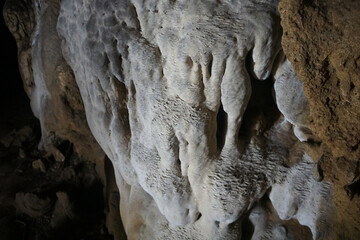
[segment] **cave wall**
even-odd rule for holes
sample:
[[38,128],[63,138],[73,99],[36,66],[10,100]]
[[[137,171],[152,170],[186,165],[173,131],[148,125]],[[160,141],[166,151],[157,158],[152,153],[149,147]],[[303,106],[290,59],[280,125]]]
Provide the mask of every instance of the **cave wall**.
[[[61,41],[56,31],[56,26],[59,9],[59,4],[57,1],[47,2],[23,1],[7,1],[4,7],[4,16],[7,25],[14,36],[17,43],[18,51],[19,70],[24,83],[24,89],[31,101],[31,107],[34,114],[41,122],[42,138],[41,147],[56,155],[60,154],[53,144],[59,138],[71,141],[79,154],[90,161],[100,161],[102,152],[98,145],[93,138],[87,126],[82,101],[71,69],[65,61],[62,55],[61,48]],[[104,179],[104,174],[100,167],[98,170]]]
[[[92,183],[99,181],[101,186],[100,193],[94,200],[99,199],[106,202],[99,204],[105,208],[100,210],[107,214],[107,223],[109,232],[119,238],[124,235],[118,209],[118,203],[114,204],[119,198],[118,190],[114,180],[112,167],[106,166],[106,157],[103,151],[92,135],[89,129],[82,100],[72,70],[64,59],[61,48],[61,41],[57,33],[56,27],[59,11],[59,1],[13,1],[6,1],[3,8],[4,21],[16,40],[19,69],[25,91],[30,101],[32,112],[40,122],[41,139],[37,147],[46,153],[39,153],[35,156],[25,156],[31,159],[35,157],[39,158],[35,164],[46,176],[43,181],[50,181],[41,187],[31,190],[38,192],[34,196],[47,194],[50,188],[65,188],[58,185],[66,185],[66,191],[73,191],[73,185],[80,188],[85,192],[92,187]],[[61,224],[52,224],[50,228],[45,224],[35,225],[41,228],[49,229],[58,228]],[[17,204],[22,208],[26,205],[37,205],[36,201],[28,203],[25,197],[23,203]],[[79,199],[70,199],[69,204],[78,204]],[[54,174],[58,179],[54,182],[45,179],[52,179]],[[90,169],[81,170],[85,166]],[[70,209],[74,212],[79,209]],[[29,186],[24,189],[31,189]],[[52,158],[56,162],[51,162]],[[88,182],[83,184],[83,180]]]
[[359,216],[359,167],[360,151],[359,147],[360,139],[360,100],[359,95],[360,87],[359,83],[360,69],[360,1],[300,1],[284,0],[279,3],[279,8],[283,30],[282,46],[287,57],[296,71],[298,77],[304,84],[304,92],[309,102],[310,107],[311,123],[310,128],[318,138],[318,143],[312,146],[314,158],[318,159],[326,180],[330,181],[334,184],[337,205],[339,209],[337,217],[338,221],[338,239],[356,239],[359,235],[359,219],[354,216]]
[[[356,54],[356,39],[350,33],[353,27],[340,33],[333,29],[321,3],[281,1],[278,9],[278,2],[245,0],[236,2],[160,1],[30,1],[8,0],[4,8],[4,17],[17,42],[20,70],[35,116],[40,119],[42,134],[40,147],[62,160],[56,143],[62,139],[70,141],[81,158],[95,163],[98,176],[106,186],[110,207],[108,227],[118,240],[122,237],[120,222],[115,212],[120,210],[124,228],[129,239],[332,239],[342,238],[355,239],[359,234],[356,216],[358,199],[354,185],[357,180],[357,162],[358,121],[356,109],[357,104],[356,61],[339,69],[338,58],[352,58],[349,52]],[[103,151],[109,157],[114,167],[106,166]],[[120,207],[117,206],[116,186],[120,191]],[[339,25],[352,19],[338,17]],[[339,81],[340,88],[331,87]],[[333,108],[336,101],[341,105]]]

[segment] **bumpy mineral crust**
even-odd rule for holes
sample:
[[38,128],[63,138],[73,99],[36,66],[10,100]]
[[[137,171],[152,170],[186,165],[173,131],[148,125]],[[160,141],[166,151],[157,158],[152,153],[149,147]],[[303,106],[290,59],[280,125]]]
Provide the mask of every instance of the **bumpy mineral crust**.
[[[60,89],[74,89],[74,79],[80,91],[73,95],[75,100],[83,103],[85,109],[68,118],[85,117],[93,135],[114,165],[116,179],[120,194],[120,211],[128,239],[327,239],[332,220],[332,190],[328,184],[313,176],[314,163],[304,151],[303,142],[316,140],[309,128],[309,106],[303,92],[303,86],[281,50],[280,40],[282,32],[276,1],[246,0],[228,1],[84,0],[62,0],[59,7],[58,2],[42,0],[34,3],[36,20],[29,40],[35,41],[31,51],[33,75],[26,73],[34,84],[30,95],[34,112],[41,119],[44,132],[51,126],[46,120],[48,115],[44,110],[56,94],[57,75],[52,75],[59,63],[70,72]],[[71,129],[77,130],[76,123]]]
[[[89,125],[94,135],[114,164],[118,174],[118,185],[127,189],[122,200],[125,227],[130,238],[163,238],[232,239],[241,236],[240,219],[265,193],[275,182],[282,181],[286,174],[290,156],[296,162],[301,160],[301,155],[287,152],[296,145],[290,125],[286,121],[304,126],[307,111],[302,109],[302,102],[306,101],[302,95],[292,100],[301,107],[294,110],[305,113],[300,115],[289,107],[280,108],[285,116],[284,121],[267,128],[267,136],[261,133],[244,137],[240,132],[246,109],[252,95],[252,81],[261,81],[269,78],[277,54],[281,51],[279,41],[281,34],[275,2],[269,1],[210,2],[196,1],[66,1],[61,2],[58,30],[64,40],[63,47],[64,55],[74,72],[84,103]],[[284,78],[290,78],[301,93],[301,86],[293,72],[286,76],[290,64],[286,62],[287,66],[280,68],[277,96],[278,107],[287,105],[286,90],[280,86]],[[253,126],[262,124],[260,119],[252,118]],[[134,211],[140,216],[130,216],[129,211]],[[317,223],[311,222],[311,229]]]

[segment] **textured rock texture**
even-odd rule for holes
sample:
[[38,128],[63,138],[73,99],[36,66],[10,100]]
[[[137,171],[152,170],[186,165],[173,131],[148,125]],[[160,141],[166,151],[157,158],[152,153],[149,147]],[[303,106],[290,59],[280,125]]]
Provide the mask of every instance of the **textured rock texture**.
[[[122,221],[128,239],[336,239],[339,211],[336,196],[330,184],[322,180],[326,157],[317,163],[316,145],[323,137],[314,125],[313,101],[308,102],[307,87],[299,79],[292,66],[292,58],[286,59],[280,44],[282,33],[277,1],[246,0],[236,1],[171,1],[105,0],[19,1],[11,0],[5,9],[8,24],[18,42],[20,65],[26,89],[31,99],[32,109],[41,122],[44,146],[60,163],[65,157],[54,143],[58,137],[70,140],[79,154],[92,159],[100,154],[91,133],[113,163],[114,175],[103,176],[103,181],[108,183],[107,192],[110,212],[107,219],[109,231],[119,240],[122,234],[119,225]],[[57,191],[54,213],[54,224],[64,217],[71,218],[71,205],[66,194]],[[95,160],[100,172],[106,169],[111,172],[111,167]],[[44,201],[36,196],[20,194],[18,199],[29,198]],[[119,195],[113,182],[114,177],[120,191]],[[121,211],[121,221],[113,212]]]
[[[63,53],[74,72],[83,100],[90,129],[106,153],[113,162],[121,195],[121,212],[125,229],[130,239],[211,239],[239,239],[242,235],[241,226],[243,218],[248,214],[255,202],[263,198],[273,184],[283,182],[290,167],[304,161],[304,154],[293,133],[290,122],[298,127],[299,137],[307,125],[308,108],[302,106],[302,102],[306,101],[301,92],[301,86],[289,64],[281,56],[280,40],[281,32],[275,2],[240,1],[220,3],[216,2],[110,1],[62,1],[57,28],[63,40]],[[253,221],[256,231],[249,236],[269,238],[287,238],[286,224],[279,228],[267,222],[267,216],[263,214],[258,221]],[[285,78],[292,78],[294,88],[300,92],[290,103],[297,103],[298,109],[292,109],[287,101],[293,97],[278,83],[278,102],[284,117],[278,111],[271,95],[272,88],[271,71],[281,81]],[[324,211],[323,201],[316,201],[315,205],[321,208],[309,221],[301,221],[314,232],[314,239],[318,238],[317,230],[327,232],[327,225],[321,225],[316,221],[324,215],[323,219],[330,220],[331,211]],[[320,183],[326,196],[332,196],[326,184]],[[310,205],[300,204],[306,213]],[[301,178],[300,185],[309,181]],[[290,216],[297,218],[296,211]],[[275,232],[267,231],[268,227]],[[305,170],[301,167],[297,171]],[[278,187],[284,188],[287,184]]]
[[282,24],[284,31],[282,45],[287,56],[299,77],[304,83],[305,94],[309,100],[312,116],[312,129],[328,147],[334,157],[345,157],[351,160],[358,160],[360,156],[360,148],[358,148],[360,141],[360,102],[359,95],[360,88],[358,79],[360,74],[360,48],[359,44],[360,28],[360,3],[356,1],[300,1],[282,0],[279,7],[282,18]]
[[[282,41],[282,45],[287,57],[293,66],[299,78],[304,84],[304,92],[309,102],[311,121],[309,127],[317,137],[318,143],[312,146],[314,153],[319,155],[319,151],[325,155],[319,163],[326,179],[334,183],[337,204],[339,209],[338,214],[339,239],[358,239],[360,235],[360,223],[357,217],[360,213],[359,185],[360,133],[360,84],[359,80],[360,72],[360,1],[302,1],[282,0],[279,5],[281,17],[281,23],[284,32]],[[320,143],[320,148],[316,147]]]

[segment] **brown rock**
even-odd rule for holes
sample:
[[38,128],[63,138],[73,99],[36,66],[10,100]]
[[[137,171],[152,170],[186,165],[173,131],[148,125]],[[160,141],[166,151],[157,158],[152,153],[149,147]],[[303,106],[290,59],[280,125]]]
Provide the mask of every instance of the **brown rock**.
[[69,181],[74,178],[76,177],[76,173],[73,167],[70,166],[65,168],[61,171],[61,179],[64,181]]
[[311,130],[322,142],[319,152],[324,153],[324,159],[320,164],[325,180],[333,182],[334,192],[334,199],[337,211],[336,221],[340,223],[333,228],[334,234],[332,239],[360,239],[359,221],[360,209],[359,188],[346,186],[354,186],[354,181],[359,177],[360,139],[360,25],[360,1],[340,0],[315,1],[281,0],[279,8],[283,30],[282,46],[287,57],[293,66],[299,79],[304,82],[304,91],[310,105],[311,119]]
[[279,9],[282,19],[281,23],[284,30],[282,42],[284,51],[291,62],[300,80],[304,81],[304,91],[310,103],[312,118],[312,129],[315,134],[320,137],[334,157],[345,157],[353,161],[360,158],[360,83],[359,79],[360,73],[360,67],[359,63],[360,57],[360,1],[345,1],[306,1],[284,0],[279,3]]
[[[83,103],[80,94],[73,72],[64,59],[61,49],[61,41],[57,33],[56,27],[60,1],[52,1],[47,4],[38,4],[36,10],[34,9],[35,3],[31,0],[10,0],[5,3],[3,10],[4,19],[7,26],[15,38],[18,50],[19,69],[24,85],[25,91],[29,97],[34,114],[40,121],[42,132],[42,141],[40,145],[44,150],[54,154],[55,159],[61,162],[62,157],[57,153],[53,153],[51,148],[57,137],[68,140],[73,143],[75,152],[81,157],[90,161],[95,162],[103,168],[103,158],[104,154],[92,135],[87,125]],[[103,171],[98,173],[103,180],[105,178]],[[1,143],[8,143],[5,138]],[[41,101],[36,100],[41,96]]]
[[46,168],[42,160],[40,159],[38,159],[32,162],[32,167],[35,169],[40,171],[44,173],[46,172]]
[[32,128],[30,126],[26,126],[18,130],[14,130],[9,133],[9,134],[5,136],[0,139],[0,143],[4,145],[7,148],[11,146],[17,147],[21,147],[22,143],[26,141],[29,137],[30,138],[33,132]]
[[36,195],[37,194],[31,193],[27,193],[19,192],[18,194],[17,192],[15,199],[16,209],[18,213],[24,213],[31,217],[35,218],[43,216],[43,215],[51,210],[52,204],[50,199],[48,198],[41,198]]
[[54,210],[51,221],[51,226],[54,227],[59,226],[68,219],[73,219],[75,216],[73,211],[73,207],[70,201],[68,194],[65,192],[57,192],[56,195],[58,199],[57,200],[55,204]]
[[51,154],[57,162],[64,162],[65,158],[65,157],[59,149],[58,149],[54,146],[49,146],[48,149]]

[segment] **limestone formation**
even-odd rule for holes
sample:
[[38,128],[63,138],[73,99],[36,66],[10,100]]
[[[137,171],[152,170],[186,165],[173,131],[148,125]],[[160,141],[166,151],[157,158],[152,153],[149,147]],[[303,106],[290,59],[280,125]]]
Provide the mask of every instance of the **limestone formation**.
[[[280,51],[280,31],[275,2],[262,3],[247,1],[236,3],[204,3],[147,1],[143,3],[126,1],[100,1],[86,2],[62,1],[57,31],[64,38],[63,47],[64,56],[72,68],[82,96],[90,129],[114,164],[121,195],[122,212],[125,229],[130,239],[161,239],[166,238],[229,239],[241,237],[240,219],[265,193],[274,182],[284,180],[291,156],[293,161],[301,161],[301,155],[286,153],[291,147],[297,147],[287,120],[305,125],[306,111],[294,109],[305,113],[291,121],[292,109],[286,110],[284,122],[269,123],[256,135],[239,133],[245,112],[252,95],[252,81],[266,80],[273,69],[274,60]],[[254,98],[252,109],[259,112],[247,119],[247,125],[264,125],[258,117],[264,111]],[[316,222],[311,222],[311,227],[316,229]],[[300,95],[300,101],[307,102]]]
[[[312,126],[311,107],[304,93],[305,88],[284,54],[280,42],[282,34],[277,0],[202,1],[114,0],[71,1],[40,0],[33,2],[11,0],[7,3],[8,23],[17,40],[20,53],[26,59],[32,59],[31,63],[20,63],[25,83],[31,82],[28,92],[35,115],[41,120],[45,142],[53,142],[51,133],[69,139],[80,151],[96,145],[84,122],[85,118],[93,136],[113,163],[116,182],[120,192],[120,208],[110,206],[115,210],[120,209],[122,222],[128,239],[328,239],[335,237],[333,230],[336,208],[333,203],[333,191],[330,184],[313,175],[313,168],[321,169],[305,150],[319,138]],[[65,195],[59,193],[58,199],[66,204],[56,203],[57,213],[70,208]],[[110,205],[119,198],[109,183]],[[25,19],[33,19],[20,31],[14,28]],[[121,234],[114,230],[114,223],[109,223],[109,230],[119,239]],[[34,10],[24,14],[25,5],[31,6]],[[54,215],[54,224],[70,214],[59,217]]]

